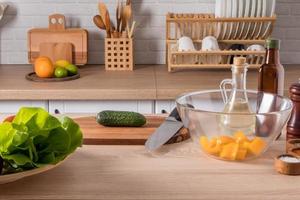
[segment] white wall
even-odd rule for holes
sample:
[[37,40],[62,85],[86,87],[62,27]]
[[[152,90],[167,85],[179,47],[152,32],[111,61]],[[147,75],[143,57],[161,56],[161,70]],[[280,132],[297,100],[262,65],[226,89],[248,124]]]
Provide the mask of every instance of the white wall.
[[[104,33],[99,31],[94,25],[91,18],[97,13],[97,4],[98,0],[9,0],[0,2],[7,2],[10,6],[6,16],[0,25],[0,63],[5,64],[22,64],[27,63],[27,29],[34,27],[47,27],[47,19],[48,15],[57,12],[67,15],[68,24],[72,26],[80,26],[89,30],[90,34],[89,47],[89,63],[94,64],[98,64],[103,63],[103,41]],[[135,55],[136,63],[141,64],[161,64],[165,62],[165,44],[164,40],[165,36],[165,14],[168,12],[187,12],[210,13],[214,12],[214,6],[215,0],[133,0],[135,17],[139,25],[135,37]],[[300,63],[300,0],[277,0],[277,6],[278,22],[273,35],[283,40],[282,53],[282,63]],[[112,15],[115,15],[114,12],[116,0],[104,0],[108,5]]]

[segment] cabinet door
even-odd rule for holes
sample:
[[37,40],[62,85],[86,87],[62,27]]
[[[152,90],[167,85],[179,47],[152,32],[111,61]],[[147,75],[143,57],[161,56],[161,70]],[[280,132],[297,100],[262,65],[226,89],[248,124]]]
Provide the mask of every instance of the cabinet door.
[[5,114],[14,113],[18,112],[18,110],[22,107],[40,107],[46,109],[48,112],[48,101],[0,101],[0,113]]
[[112,110],[129,111],[133,111],[145,114],[150,114],[154,113],[154,102],[152,101],[50,101],[49,104],[49,112],[55,114],[53,113],[59,114],[57,113],[64,114],[82,114],[94,114],[104,110]]
[[157,114],[161,114],[163,110],[164,111],[165,111],[169,113],[176,107],[175,102],[176,101],[170,100],[158,100],[160,101],[156,101],[155,108],[155,113]]

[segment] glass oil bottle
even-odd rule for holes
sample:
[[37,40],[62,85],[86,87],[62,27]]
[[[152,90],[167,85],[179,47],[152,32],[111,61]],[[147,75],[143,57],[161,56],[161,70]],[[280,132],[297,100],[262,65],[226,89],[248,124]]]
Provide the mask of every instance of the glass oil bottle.
[[[242,57],[234,57],[234,63],[232,67],[232,79],[226,79],[221,82],[220,86],[223,99],[225,105],[224,108],[223,113],[220,118],[221,131],[226,134],[231,134],[237,131],[241,131],[246,134],[250,134],[254,132],[255,126],[255,115],[251,115],[252,111],[249,104],[246,89],[246,78],[248,69],[248,65],[246,62],[246,58]],[[227,85],[231,85],[232,89],[228,99],[226,87]]]

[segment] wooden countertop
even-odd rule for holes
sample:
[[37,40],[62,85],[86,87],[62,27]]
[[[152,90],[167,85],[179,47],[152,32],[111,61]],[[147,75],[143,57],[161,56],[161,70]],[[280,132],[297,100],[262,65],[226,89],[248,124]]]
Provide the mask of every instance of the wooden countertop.
[[[143,146],[84,146],[80,148],[62,164],[56,168],[47,172],[4,185],[0,185],[0,199],[6,200],[19,199],[49,199],[65,200],[70,199],[91,200],[95,199],[112,200],[134,199],[149,200],[202,200],[236,199],[241,200],[260,199],[267,200],[298,199],[300,195],[299,187],[300,181],[300,176],[286,176],[278,174],[273,167],[275,157],[283,153],[285,149],[284,135],[280,140],[274,143],[263,156],[255,160],[237,163],[221,161],[210,158],[205,155],[190,141],[165,146],[158,152],[154,154],[147,153]],[[0,122],[4,119],[6,115],[0,115]],[[75,118],[82,115],[71,115]]]
[[287,199],[298,199],[300,195],[299,187],[300,183],[300,176],[286,176],[278,174],[273,168],[273,158],[284,151],[284,141],[275,143],[264,156],[256,160],[240,163],[219,161],[207,157],[193,148],[189,142],[166,147],[157,155],[150,155],[145,151],[143,146],[84,146],[80,149],[59,167],[45,173],[0,186],[0,199],[8,200],[13,199],[100,199],[111,200],[134,199],[148,200],[153,199],[166,200],[164,199],[179,200],[187,199],[191,200],[226,199],[262,199],[266,200]]
[[[51,83],[39,83],[27,81],[24,77],[28,73],[32,71],[32,67],[28,65],[0,65],[0,100],[171,100],[180,94],[191,91],[199,90],[212,89],[218,88],[220,81],[226,78],[230,78],[231,74],[230,70],[194,70],[169,73],[164,65],[143,65],[137,66],[133,72],[114,72],[105,71],[103,66],[92,65],[81,67],[81,78],[77,80],[67,82]],[[295,65],[290,66],[286,66],[286,93],[290,84],[297,81],[300,76],[300,67]],[[248,89],[255,89],[257,84],[257,70],[250,70],[248,76]]]

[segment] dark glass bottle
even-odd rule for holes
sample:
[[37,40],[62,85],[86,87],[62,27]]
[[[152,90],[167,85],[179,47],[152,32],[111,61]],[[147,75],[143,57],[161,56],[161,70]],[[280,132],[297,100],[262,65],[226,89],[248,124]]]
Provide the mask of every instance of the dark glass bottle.
[[283,96],[284,94],[284,69],[280,62],[280,57],[279,53],[280,45],[280,40],[272,39],[267,39],[266,42],[266,59],[265,64],[262,65],[259,70],[259,83],[258,90],[264,92],[271,93]]
[[[268,107],[268,110],[264,110],[265,108],[260,107],[261,101],[262,103],[264,97],[263,92],[270,93],[283,96],[284,94],[284,69],[280,62],[280,57],[279,53],[280,45],[280,40],[272,39],[266,39],[266,60],[264,64],[260,67],[259,72],[258,91],[262,92],[258,94],[258,108],[263,109],[257,112],[271,112],[276,110],[276,101],[273,101],[273,104]],[[256,121],[260,124],[265,124],[256,127],[256,134],[262,137],[269,135],[269,131],[272,130],[272,123],[265,121]],[[277,139],[282,135],[280,133]]]

